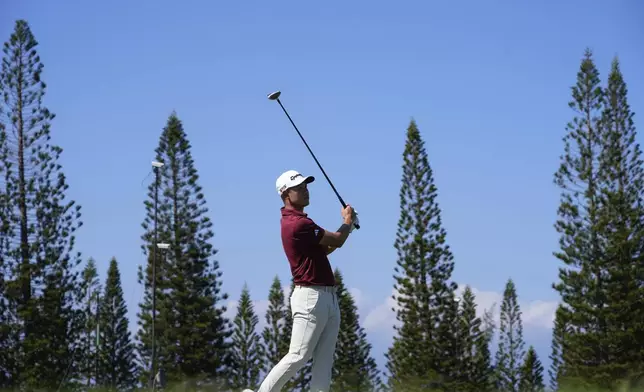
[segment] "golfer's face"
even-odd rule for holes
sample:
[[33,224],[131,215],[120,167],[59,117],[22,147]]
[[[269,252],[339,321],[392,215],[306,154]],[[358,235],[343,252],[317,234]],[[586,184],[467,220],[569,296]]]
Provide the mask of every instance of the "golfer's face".
[[302,206],[308,205],[309,201],[309,193],[306,182],[301,184],[290,189],[289,197],[292,203],[298,205],[304,205]]

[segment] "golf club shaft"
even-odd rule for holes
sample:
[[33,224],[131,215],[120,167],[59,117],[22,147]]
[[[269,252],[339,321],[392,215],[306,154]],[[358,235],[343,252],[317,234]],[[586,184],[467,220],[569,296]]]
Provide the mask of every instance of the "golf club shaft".
[[[296,131],[300,137],[302,141],[307,148],[313,158],[324,176],[334,192],[343,207],[346,208],[346,204],[336,189],[311,149],[300,132],[281,102],[278,97],[277,101]],[[360,225],[355,225],[355,229],[359,229]]]

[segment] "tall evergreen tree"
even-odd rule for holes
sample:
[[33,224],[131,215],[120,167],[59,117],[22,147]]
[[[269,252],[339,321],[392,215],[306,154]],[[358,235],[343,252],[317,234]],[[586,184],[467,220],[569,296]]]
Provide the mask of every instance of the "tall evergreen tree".
[[496,354],[496,370],[500,392],[518,392],[519,386],[521,367],[525,354],[523,336],[523,330],[521,316],[522,314],[518,303],[516,289],[514,282],[510,278],[506,284],[504,292],[500,315],[499,338],[499,345]]
[[43,388],[57,388],[67,385],[77,379],[76,350],[82,328],[82,312],[77,306],[80,295],[77,267],[81,261],[80,254],[72,254],[75,243],[75,232],[80,226],[80,206],[64,197],[68,186],[59,162],[62,148],[51,142],[51,123],[55,116],[42,103],[47,86],[41,78],[44,67],[37,52],[38,43],[26,21],[18,19],[8,41],[4,43],[2,66],[0,73],[0,111],[6,120],[0,130],[2,169],[1,177],[5,200],[3,223],[3,264],[5,285],[4,316],[10,318],[4,328],[10,343],[15,344],[10,350],[14,363],[11,377],[14,385],[28,389]]
[[284,295],[279,277],[275,276],[268,295],[269,305],[265,315],[266,325],[262,332],[263,350],[265,356],[263,362],[263,371],[267,372],[281,360],[284,355],[286,355],[289,349],[289,342],[290,336],[286,335],[286,326],[287,310]]
[[407,127],[407,138],[403,156],[403,172],[400,193],[400,216],[395,244],[398,255],[397,266],[394,271],[396,299],[398,304],[396,334],[392,345],[386,354],[390,385],[395,391],[400,386],[418,385],[421,390],[427,387],[427,380],[435,380],[450,369],[441,368],[440,362],[443,354],[451,343],[451,337],[446,340],[439,339],[437,333],[444,315],[452,308],[456,284],[450,281],[454,265],[450,248],[446,243],[446,231],[442,228],[441,213],[436,199],[437,191],[422,138],[414,120]]
[[602,114],[603,138],[603,147],[600,159],[603,175],[600,226],[604,235],[604,257],[606,265],[603,287],[605,302],[603,345],[611,351],[603,353],[606,359],[605,369],[606,381],[626,380],[635,374],[644,374],[644,205],[641,200],[644,195],[644,173],[640,147],[636,140],[637,136],[633,119],[634,115],[627,101],[627,87],[623,77],[618,59],[614,57],[604,97],[604,110]]
[[[0,311],[0,390],[7,390],[13,385],[16,374],[16,349],[19,347],[15,340],[15,336],[12,332],[12,327],[15,326],[15,315],[12,313],[6,296],[5,279],[9,274],[5,269],[5,265],[10,263],[3,258],[8,240],[6,233],[2,233],[4,225],[4,217],[0,210]],[[0,207],[3,211],[6,200],[0,193]]]
[[538,357],[534,347],[530,346],[525,356],[520,373],[519,392],[543,392],[545,388],[543,380],[543,367]]
[[568,382],[578,382],[594,384],[599,387],[607,377],[604,371],[608,363],[606,355],[609,351],[605,344],[607,311],[604,279],[607,273],[606,258],[602,257],[604,253],[602,231],[600,226],[601,208],[601,187],[603,174],[599,162],[604,137],[601,116],[603,108],[604,94],[600,84],[599,73],[594,63],[591,50],[586,49],[577,76],[577,83],[572,88],[572,99],[569,104],[576,115],[567,126],[567,132],[564,138],[564,151],[559,169],[555,174],[555,182],[561,189],[560,205],[558,209],[558,218],[555,227],[560,236],[560,250],[554,254],[564,264],[559,269],[559,281],[552,286],[560,294],[563,305],[559,314],[562,323],[568,326],[564,360]]
[[100,292],[100,283],[95,260],[90,257],[82,273],[82,298],[84,328],[81,338],[80,358],[82,360],[80,372],[80,378],[87,387],[96,383],[98,371],[98,356],[97,333]]
[[111,258],[104,289],[104,293],[101,299],[100,316],[99,343],[100,350],[98,380],[98,384],[103,388],[109,391],[131,391],[137,386],[137,370],[135,352],[135,346],[129,328],[126,304],[124,300],[119,268],[116,259]]
[[[2,110],[4,105],[0,103],[0,223],[0,390],[6,390],[12,386],[17,375],[17,362],[18,336],[14,333],[17,320],[15,309],[10,301],[10,297],[5,283],[11,279],[12,274],[11,270],[13,265],[9,254],[12,248],[13,237],[12,224],[12,201],[10,197],[9,181],[5,177],[8,172],[4,167],[4,163],[8,161],[8,157],[11,153],[6,142],[7,136]],[[4,91],[2,79],[0,77],[0,91]]]
[[485,309],[482,317],[481,334],[475,343],[476,349],[476,376],[479,380],[480,391],[495,391],[495,376],[490,349],[490,347],[494,334],[495,327],[491,311],[489,309]]
[[490,354],[488,346],[489,342],[482,325],[482,321],[476,314],[476,308],[475,297],[470,287],[466,285],[460,302],[459,317],[457,324],[457,337],[461,347],[461,351],[456,364],[456,376],[459,384],[458,391],[490,391],[492,386],[490,382],[491,378],[490,358]]
[[492,340],[496,331],[496,325],[494,321],[494,317],[493,313],[496,306],[494,303],[490,308],[484,310],[482,317],[482,330],[485,337],[487,343],[491,343]]
[[[150,198],[146,203],[148,214],[144,223],[145,232],[143,236],[145,251],[154,250],[155,241],[168,243],[170,247],[157,257],[157,306],[159,313],[157,318],[158,354],[158,365],[164,370],[168,383],[185,379],[187,384],[206,383],[213,385],[225,382],[229,376],[231,331],[229,321],[223,315],[226,309],[224,302],[228,297],[221,289],[222,281],[218,262],[213,258],[217,252],[210,242],[214,235],[205,200],[191,153],[191,146],[178,116],[174,112],[170,115],[160,138],[155,160],[165,165],[159,170],[159,188],[157,193],[156,181],[150,185]],[[139,336],[140,351],[146,356],[149,349],[150,318],[150,298],[147,286],[152,282],[150,264],[146,272],[146,300],[141,305],[142,331]],[[158,235],[155,239],[154,222],[158,223]],[[158,195],[158,209],[155,208],[155,199]],[[151,253],[149,260],[155,259]]]
[[564,341],[566,333],[566,328],[562,314],[563,312],[562,305],[559,305],[555,313],[555,319],[552,332],[552,336],[551,353],[549,357],[551,364],[548,373],[550,381],[549,386],[551,391],[555,391],[559,390],[559,382],[565,373],[563,368],[564,346],[565,348]]
[[465,348],[462,333],[463,332],[459,327],[462,322],[460,318],[459,305],[459,301],[454,292],[454,297],[450,299],[446,298],[441,306],[442,310],[442,315],[441,322],[437,324],[437,328],[433,331],[434,339],[441,343],[436,345],[435,366],[437,377],[424,386],[443,391],[462,390],[466,384],[463,372],[463,364],[462,359]]
[[236,315],[234,321],[234,331],[232,337],[233,344],[232,349],[231,386],[235,391],[241,391],[247,388],[254,390],[259,387],[259,378],[264,352],[260,336],[256,330],[259,320],[254,310],[249,291],[248,286],[244,284],[239,301]]
[[461,349],[459,353],[459,363],[457,367],[457,371],[459,376],[459,390],[466,391],[472,390],[472,384],[475,385],[474,391],[479,386],[475,376],[476,370],[477,348],[475,343],[483,332],[480,331],[481,321],[476,315],[476,306],[474,294],[469,286],[466,286],[459,301],[459,306],[458,319],[454,329],[457,337],[461,345]]
[[331,390],[339,392],[371,392],[380,388],[379,372],[375,361],[371,354],[371,345],[368,343],[364,329],[360,326],[358,312],[352,295],[345,287],[342,273],[336,268],[334,272],[336,283],[338,300],[341,316],[341,322],[338,340],[336,345]]

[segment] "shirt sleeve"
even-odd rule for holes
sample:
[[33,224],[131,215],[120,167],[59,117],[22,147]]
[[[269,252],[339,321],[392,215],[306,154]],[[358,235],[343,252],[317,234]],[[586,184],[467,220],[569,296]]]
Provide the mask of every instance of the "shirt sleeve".
[[311,220],[309,219],[301,219],[298,223],[295,230],[294,235],[296,240],[301,243],[309,246],[313,246],[318,245],[324,235],[324,229]]

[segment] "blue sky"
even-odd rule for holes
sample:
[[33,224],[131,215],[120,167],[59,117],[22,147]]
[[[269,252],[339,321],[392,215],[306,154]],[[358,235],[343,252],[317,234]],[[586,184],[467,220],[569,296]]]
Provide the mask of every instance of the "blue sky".
[[268,92],[282,90],[282,101],[346,201],[360,212],[361,229],[330,260],[344,272],[346,284],[354,290],[379,363],[389,342],[391,316],[386,302],[391,293],[396,253],[393,244],[398,216],[398,197],[405,132],[410,119],[415,118],[424,138],[439,192],[438,198],[456,263],[454,280],[479,289],[481,304],[491,305],[511,276],[530,317],[525,326],[528,344],[535,344],[544,363],[548,364],[549,318],[557,297],[551,286],[557,274],[555,219],[559,193],[552,181],[563,146],[564,129],[572,114],[567,105],[584,49],[590,46],[604,81],[614,54],[620,57],[636,122],[644,108],[643,4],[635,0],[610,2],[572,0],[531,2],[502,1],[447,3],[421,1],[389,2],[334,2],[326,6],[293,1],[271,2],[141,1],[73,2],[3,1],[0,7],[0,39],[6,42],[17,18],[26,18],[37,38],[48,90],[44,103],[57,115],[52,127],[54,141],[65,149],[61,160],[70,185],[69,196],[82,205],[84,225],[78,236],[78,250],[96,260],[103,280],[112,255],[119,260],[126,299],[133,322],[142,292],[136,281],[136,268],[145,261],[140,249],[148,173],[160,133],[170,112],[175,109],[187,132],[214,224],[214,243],[224,278],[224,289],[235,301],[245,281],[261,310],[274,274],[286,282],[290,275],[279,237],[279,201],[273,185],[279,173],[292,168],[318,177],[308,212],[321,225],[333,230],[340,222],[340,204],[277,104],[266,99]]

